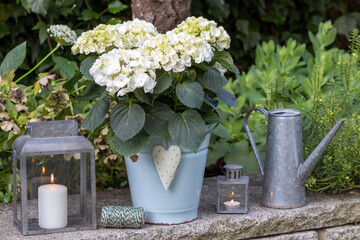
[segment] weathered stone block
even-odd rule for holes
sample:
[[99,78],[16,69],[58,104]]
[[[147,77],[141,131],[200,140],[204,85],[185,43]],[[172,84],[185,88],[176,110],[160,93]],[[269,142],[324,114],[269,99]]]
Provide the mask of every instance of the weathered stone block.
[[342,226],[338,227],[330,228],[324,230],[323,239],[319,239],[322,240],[340,240],[338,239],[345,240],[359,240],[360,238],[360,225],[345,225],[347,226]]
[[275,236],[271,236],[262,238],[258,238],[255,240],[318,240],[318,234],[314,231],[308,231],[304,232],[300,232],[288,234],[284,234]]

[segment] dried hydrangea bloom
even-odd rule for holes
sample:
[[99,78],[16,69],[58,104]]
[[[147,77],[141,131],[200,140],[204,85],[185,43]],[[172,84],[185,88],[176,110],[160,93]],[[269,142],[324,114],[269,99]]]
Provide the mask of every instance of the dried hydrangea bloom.
[[10,121],[4,121],[0,123],[0,129],[1,129],[6,132],[11,131],[15,134],[19,134],[20,132],[20,128],[14,123]]
[[202,17],[189,17],[177,26],[173,31],[177,33],[185,32],[194,36],[199,37],[207,41],[210,45],[215,46],[218,50],[222,50],[230,48],[230,41],[231,43],[230,37],[227,33],[222,26],[218,27],[217,26],[216,22],[208,20]]
[[11,101],[16,103],[21,102],[26,102],[27,100],[26,94],[24,90],[18,87],[16,88],[14,88],[9,91],[8,98],[10,98]]
[[55,41],[64,46],[69,45],[71,45],[75,43],[77,39],[77,36],[75,32],[67,26],[65,25],[51,25],[49,29],[47,30],[49,34]]

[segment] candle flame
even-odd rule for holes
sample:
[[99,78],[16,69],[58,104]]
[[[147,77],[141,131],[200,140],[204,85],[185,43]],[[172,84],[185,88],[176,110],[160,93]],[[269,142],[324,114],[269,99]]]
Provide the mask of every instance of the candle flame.
[[234,193],[233,191],[231,195],[232,195],[233,197]]
[[51,174],[51,182],[53,185],[54,181],[54,176],[55,175]]
[[34,157],[33,159],[32,157],[32,163],[36,162],[35,161]]
[[45,167],[43,165],[42,170],[42,174],[45,174]]

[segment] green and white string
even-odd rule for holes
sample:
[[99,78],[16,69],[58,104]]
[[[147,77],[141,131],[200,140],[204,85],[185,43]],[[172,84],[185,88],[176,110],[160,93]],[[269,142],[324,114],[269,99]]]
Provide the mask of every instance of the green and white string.
[[144,224],[144,209],[141,207],[138,208],[126,206],[104,206],[102,207],[101,218],[101,222],[104,227],[125,228],[142,228]]

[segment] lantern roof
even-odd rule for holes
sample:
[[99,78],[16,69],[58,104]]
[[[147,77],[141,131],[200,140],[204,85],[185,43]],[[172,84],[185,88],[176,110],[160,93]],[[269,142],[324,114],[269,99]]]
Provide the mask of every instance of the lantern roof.
[[83,136],[78,136],[78,123],[73,120],[67,120],[63,121],[41,122],[29,123],[28,130],[29,134],[18,137],[13,144],[13,148],[18,156],[23,155],[39,155],[62,154],[71,153],[88,152],[94,149],[93,145]]

